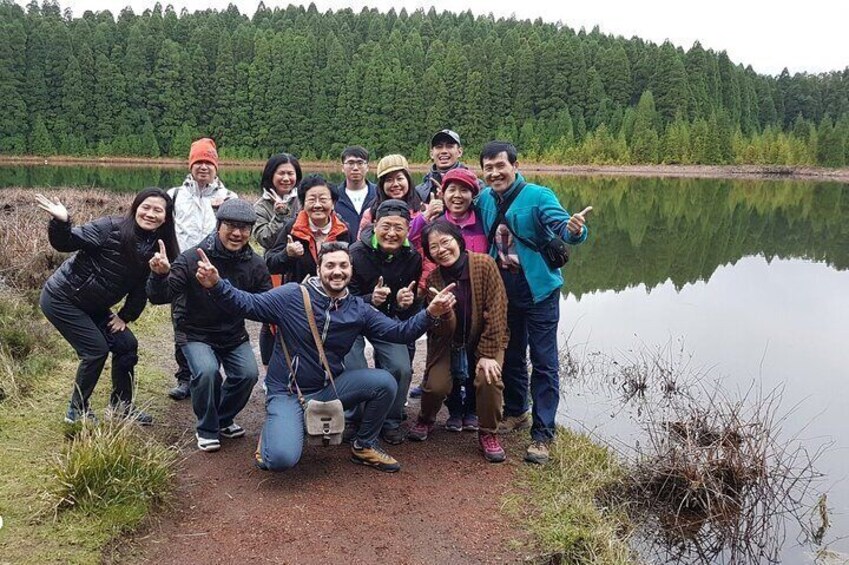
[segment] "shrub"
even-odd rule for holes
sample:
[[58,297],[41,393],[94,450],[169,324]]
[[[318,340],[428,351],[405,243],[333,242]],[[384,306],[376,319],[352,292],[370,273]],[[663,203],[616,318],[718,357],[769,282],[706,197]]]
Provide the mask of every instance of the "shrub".
[[152,438],[141,434],[132,420],[115,418],[98,425],[82,424],[62,454],[57,457],[51,469],[56,483],[49,493],[58,510],[76,509],[86,513],[96,513],[121,507],[130,509],[162,502],[170,489],[175,473],[177,453],[175,449],[164,446]]

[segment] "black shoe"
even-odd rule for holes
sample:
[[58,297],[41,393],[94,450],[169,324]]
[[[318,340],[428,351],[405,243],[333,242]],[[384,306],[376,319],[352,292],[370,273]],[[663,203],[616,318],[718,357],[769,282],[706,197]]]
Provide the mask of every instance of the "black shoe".
[[406,440],[407,434],[407,430],[403,427],[396,428],[383,430],[381,434],[381,439],[388,444],[393,445],[397,445],[402,443]]
[[145,426],[153,424],[153,417],[149,414],[137,408],[136,406],[122,402],[116,405],[110,405],[107,411],[107,417],[116,418],[123,418],[134,421],[137,424]]
[[190,397],[191,393],[189,383],[188,381],[178,381],[178,385],[168,391],[168,396],[176,401],[180,401]]

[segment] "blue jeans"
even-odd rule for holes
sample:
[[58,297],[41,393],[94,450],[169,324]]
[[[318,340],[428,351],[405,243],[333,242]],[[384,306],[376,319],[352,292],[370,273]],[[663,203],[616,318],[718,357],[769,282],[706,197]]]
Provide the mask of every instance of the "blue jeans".
[[[376,340],[371,340],[374,352],[375,367],[388,371],[395,379],[397,386],[397,393],[383,426],[384,430],[398,429],[403,421],[407,396],[412,376],[412,368],[408,344],[399,344]],[[363,337],[359,336],[344,360],[346,369],[350,370],[367,368],[364,352],[365,342]],[[355,421],[359,419],[355,412],[347,412],[346,419]]]
[[[181,347],[191,371],[190,389],[193,409],[197,419],[197,433],[201,438],[217,439],[220,429],[231,425],[235,416],[246,406],[258,377],[258,369],[252,348],[249,342],[245,342],[233,348],[227,349],[215,348],[203,342],[189,342]],[[219,363],[224,367],[226,378],[222,379],[219,370]]]
[[536,441],[551,442],[555,433],[555,420],[559,402],[559,361],[557,339],[557,332],[559,320],[559,290],[555,290],[550,296],[535,305],[527,280],[522,272],[514,273],[502,269],[502,275],[508,300],[508,310],[507,315],[510,337],[505,356],[502,378],[504,383],[504,417],[523,415],[529,408],[528,393],[527,351],[529,347],[532,370],[530,377],[530,393],[533,400],[531,438]]
[[[360,445],[371,446],[375,444],[387,414],[396,395],[397,387],[395,380],[387,371],[376,369],[358,369],[345,371],[335,379],[337,395],[346,409],[362,405],[362,418],[355,436]],[[298,462],[303,451],[304,431],[303,410],[296,394],[271,394],[266,401],[267,416],[262,431],[259,449],[262,467],[269,470],[280,471],[294,467]],[[333,388],[329,385],[319,391],[305,395],[306,399],[329,401],[337,398]]]

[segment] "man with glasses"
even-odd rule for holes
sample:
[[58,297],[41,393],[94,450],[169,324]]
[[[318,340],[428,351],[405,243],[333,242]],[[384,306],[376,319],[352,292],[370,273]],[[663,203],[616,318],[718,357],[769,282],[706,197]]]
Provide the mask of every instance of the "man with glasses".
[[[350,251],[353,273],[350,285],[351,292],[389,317],[399,320],[407,320],[420,310],[416,290],[422,271],[422,258],[407,239],[410,216],[407,202],[391,199],[385,201],[377,208],[375,223],[362,231],[358,242],[352,245]],[[389,444],[399,444],[405,440],[406,431],[401,425],[404,418],[404,409],[412,375],[411,359],[406,343],[393,343],[377,339],[369,339],[374,348],[375,365],[390,372],[397,382],[397,394],[382,429],[381,438]],[[345,365],[350,368],[366,368],[363,337],[359,336],[345,359]],[[356,422],[357,414],[349,414],[352,428]]]
[[336,214],[347,224],[349,242],[353,243],[357,238],[358,229],[364,212],[371,207],[373,201],[376,196],[376,186],[366,178],[368,170],[369,154],[367,150],[360,146],[349,146],[342,151],[341,158],[345,180],[335,188],[339,196],[335,206]]
[[[252,205],[244,200],[230,199],[218,208],[216,230],[197,245],[183,252],[171,266],[160,241],[160,250],[149,263],[152,272],[147,285],[148,296],[153,304],[173,303],[175,307],[175,340],[186,357],[191,373],[190,385],[193,410],[197,418],[196,432],[197,446],[202,451],[212,452],[220,449],[220,437],[235,438],[243,436],[246,431],[233,420],[247,403],[258,377],[258,367],[242,317],[227,313],[214,302],[195,277],[202,250],[224,278],[237,288],[254,293],[267,291],[272,288],[269,272],[263,259],[254,253],[249,243],[252,227],[257,217]],[[224,367],[227,379],[220,378],[219,363]]]

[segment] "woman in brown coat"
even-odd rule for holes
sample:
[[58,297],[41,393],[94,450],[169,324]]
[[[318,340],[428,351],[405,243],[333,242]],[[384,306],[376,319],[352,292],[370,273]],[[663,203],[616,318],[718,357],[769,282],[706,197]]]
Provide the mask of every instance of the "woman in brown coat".
[[462,233],[456,226],[444,220],[439,220],[427,226],[422,233],[422,247],[426,256],[438,265],[428,279],[428,287],[439,290],[454,282],[457,303],[449,318],[428,331],[428,342],[426,368],[427,378],[423,386],[420,416],[408,435],[411,440],[424,441],[432,431],[436,415],[452,388],[465,383],[468,377],[474,376],[474,387],[467,386],[467,394],[475,394],[479,428],[479,443],[485,458],[491,462],[503,462],[506,456],[495,434],[502,416],[503,388],[501,373],[504,354],[509,338],[507,326],[507,298],[501,278],[494,260],[487,255],[466,251]]

